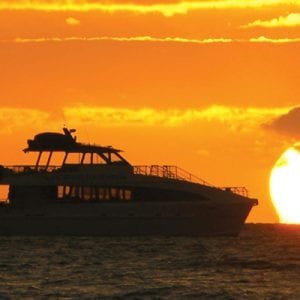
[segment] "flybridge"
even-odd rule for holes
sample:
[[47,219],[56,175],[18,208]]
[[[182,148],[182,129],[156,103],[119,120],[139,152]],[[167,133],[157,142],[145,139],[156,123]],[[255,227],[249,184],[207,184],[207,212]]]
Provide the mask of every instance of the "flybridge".
[[36,135],[33,140],[28,140],[28,147],[23,150],[25,153],[32,152],[37,152],[39,153],[36,164],[36,169],[38,169],[43,152],[49,152],[49,154],[45,168],[47,170],[50,165],[52,156],[54,152],[64,152],[65,154],[62,164],[63,166],[66,164],[68,157],[70,153],[78,153],[82,154],[80,164],[84,164],[88,155],[90,164],[94,164],[94,159],[95,155],[101,158],[102,162],[106,164],[114,164],[119,163],[123,164],[130,165],[128,161],[120,154],[121,150],[108,146],[106,147],[94,145],[79,143],[76,141],[76,137],[71,134],[77,131],[72,129],[63,128],[64,134],[58,133],[47,132]]
[[96,145],[86,144],[76,142],[76,136],[72,137],[72,133],[77,131],[75,129],[71,129],[63,128],[64,134],[48,132],[42,133],[36,135],[33,140],[27,140],[28,147],[23,150],[26,154],[28,152],[51,151],[56,151],[77,152],[82,152],[80,153],[89,152],[100,152],[98,153],[104,152],[117,153],[122,152],[122,150],[116,149],[110,146],[105,147]]

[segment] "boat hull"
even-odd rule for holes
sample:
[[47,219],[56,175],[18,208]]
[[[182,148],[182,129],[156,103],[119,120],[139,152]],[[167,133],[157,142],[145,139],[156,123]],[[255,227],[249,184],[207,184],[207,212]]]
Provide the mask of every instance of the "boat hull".
[[51,235],[98,236],[146,236],[153,235],[176,236],[234,236],[238,235],[252,207],[252,203],[242,203],[231,205],[214,206],[200,203],[170,203],[166,206],[158,203],[146,205],[143,215],[139,207],[128,204],[122,204],[98,205],[94,205],[94,208],[87,205],[78,204],[77,207],[66,205],[53,206],[49,208],[38,211],[29,211],[11,208],[9,214],[5,207],[6,212],[1,213],[1,218],[0,235],[24,235],[28,236]]

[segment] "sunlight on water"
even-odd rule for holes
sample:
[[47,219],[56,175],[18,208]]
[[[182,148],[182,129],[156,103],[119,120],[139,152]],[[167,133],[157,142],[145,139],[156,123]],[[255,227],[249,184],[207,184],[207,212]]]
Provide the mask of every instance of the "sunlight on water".
[[238,238],[229,238],[141,237],[137,238],[81,237],[0,237],[0,299],[62,299],[185,299],[300,299],[300,225],[252,225],[248,224]]

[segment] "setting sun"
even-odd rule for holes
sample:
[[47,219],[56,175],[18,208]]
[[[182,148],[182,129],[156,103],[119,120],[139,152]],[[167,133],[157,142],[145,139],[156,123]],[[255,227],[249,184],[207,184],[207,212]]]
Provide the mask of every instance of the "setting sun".
[[285,223],[300,223],[300,152],[297,148],[296,144],[295,146],[290,148],[283,153],[276,163],[272,171],[270,179],[270,191],[273,202],[281,221]]

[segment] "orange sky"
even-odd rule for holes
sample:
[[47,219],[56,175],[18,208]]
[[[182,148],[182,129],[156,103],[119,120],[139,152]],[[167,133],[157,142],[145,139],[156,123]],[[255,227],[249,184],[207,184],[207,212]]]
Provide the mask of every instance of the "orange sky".
[[24,147],[27,139],[39,131],[60,130],[63,124],[78,128],[78,139],[123,148],[132,164],[175,164],[216,185],[248,186],[251,196],[259,198],[260,206],[254,209],[248,221],[261,222],[274,222],[278,220],[269,198],[268,185],[270,170],[281,153],[300,137],[300,114],[297,108],[300,103],[300,1],[274,0],[251,0],[187,1],[179,2],[171,0],[117,1],[40,1],[0,1],[0,131],[1,145],[1,164],[26,163],[26,157],[20,150]]

